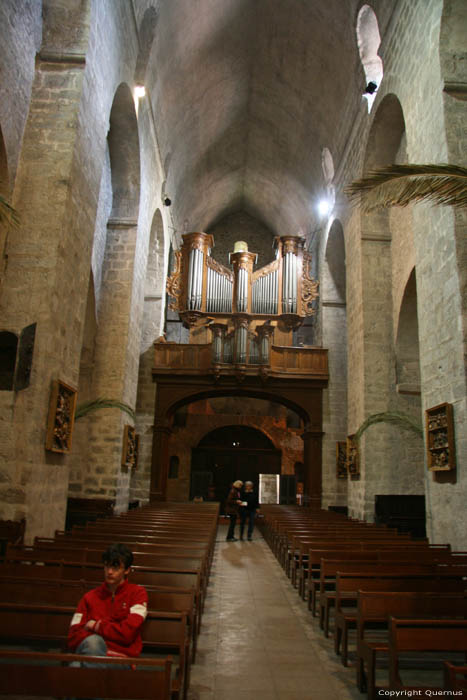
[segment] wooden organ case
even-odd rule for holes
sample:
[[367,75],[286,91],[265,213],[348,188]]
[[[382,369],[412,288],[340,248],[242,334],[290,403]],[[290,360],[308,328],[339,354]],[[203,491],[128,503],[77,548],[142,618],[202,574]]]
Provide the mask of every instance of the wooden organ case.
[[318,298],[318,282],[311,278],[311,255],[304,250],[304,239],[297,236],[282,236],[275,239],[275,259],[264,267],[254,270],[258,255],[249,251],[246,242],[238,241],[229,257],[231,270],[210,256],[214,241],[211,235],[199,231],[182,235],[183,244],[175,254],[175,266],[167,282],[167,292],[170,299],[169,308],[178,313],[183,323],[190,331],[189,342],[185,344],[167,342],[163,337],[156,342],[153,378],[157,385],[153,445],[153,463],[151,477],[151,500],[165,500],[168,465],[168,437],[171,433],[173,414],[183,405],[207,396],[243,395],[277,401],[290,407],[301,416],[304,426],[305,501],[319,507],[321,496],[322,390],[328,383],[327,349],[313,346],[293,347],[293,333],[315,310],[315,302]]
[[[231,270],[218,262],[209,255],[214,242],[212,236],[204,233],[190,233],[183,236],[183,246],[176,253],[176,266],[167,283],[167,291],[172,298],[171,309],[178,312],[184,324],[190,328],[190,341],[199,343],[211,341],[213,346],[213,360],[215,364],[258,365],[269,365],[272,337],[281,346],[292,346],[292,332],[302,324],[304,319],[314,313],[314,303],[318,296],[318,284],[310,275],[311,257],[304,249],[304,240],[296,235],[275,238],[276,259],[266,266],[252,271],[258,255],[248,251],[247,243],[238,241],[230,256]],[[211,338],[199,330],[203,328],[209,328],[212,334]]]

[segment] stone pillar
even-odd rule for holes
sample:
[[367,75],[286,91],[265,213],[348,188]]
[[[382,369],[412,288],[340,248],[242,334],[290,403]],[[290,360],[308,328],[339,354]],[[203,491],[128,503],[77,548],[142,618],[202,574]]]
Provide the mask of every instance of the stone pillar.
[[[101,291],[101,298],[98,315],[99,330],[96,340],[93,386],[94,398],[105,398],[120,401],[134,406],[137,375],[133,370],[132,352],[137,352],[140,340],[135,346],[135,339],[130,337],[131,315],[134,311],[134,268],[137,222],[131,219],[112,218],[108,220],[106,248]],[[121,456],[124,425],[132,422],[130,417],[117,408],[98,411],[92,421],[91,434],[93,447],[89,459],[88,474],[83,483],[84,496],[110,498],[118,498],[116,505],[117,513],[128,507],[130,475],[121,470]]]
[[168,457],[169,439],[172,432],[168,421],[161,418],[155,420],[153,431],[153,446],[150,497],[150,501],[162,501],[166,500],[166,495],[168,468]]
[[306,500],[312,507],[321,508],[322,479],[322,440],[323,432],[314,430],[308,425],[302,435],[304,443],[304,472],[305,476],[304,491]]
[[90,183],[86,181],[79,152],[80,112],[89,26],[89,4],[86,0],[66,9],[46,0],[43,4],[44,25],[42,46],[36,58],[36,68],[13,196],[13,204],[20,214],[21,226],[17,232],[11,231],[6,246],[8,262],[2,281],[0,304],[2,327],[17,333],[28,324],[37,323],[30,387],[11,396],[14,406],[8,418],[14,443],[4,465],[0,488],[1,517],[17,519],[26,516],[26,540],[30,541],[36,535],[49,536],[64,526],[68,483],[68,459],[66,455],[46,452],[44,446],[51,381],[58,378],[72,386],[77,386],[86,294],[88,285],[95,204],[89,196]]

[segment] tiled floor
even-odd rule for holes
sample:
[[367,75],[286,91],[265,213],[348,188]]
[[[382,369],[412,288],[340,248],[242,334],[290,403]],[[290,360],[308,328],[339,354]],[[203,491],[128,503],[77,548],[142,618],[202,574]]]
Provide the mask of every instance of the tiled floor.
[[198,649],[197,663],[192,666],[189,700],[358,700],[362,698],[354,683],[354,669],[343,667],[334,654],[332,638],[325,639],[316,622],[307,610],[259,533],[255,531],[253,541],[225,542],[226,526],[220,524],[217,544]]

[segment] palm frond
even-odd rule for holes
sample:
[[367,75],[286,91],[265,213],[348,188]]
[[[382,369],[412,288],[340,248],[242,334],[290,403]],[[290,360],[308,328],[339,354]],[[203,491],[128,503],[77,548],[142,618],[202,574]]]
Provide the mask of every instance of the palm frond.
[[75,414],[75,421],[86,416],[95,411],[107,408],[117,408],[126,413],[135,421],[135,413],[131,406],[123,402],[117,400],[104,398],[97,398],[97,399],[84,402],[77,406]]
[[355,181],[345,187],[344,192],[353,203],[359,203],[364,212],[369,212],[379,208],[384,208],[392,206],[406,206],[412,203],[423,201],[428,201],[440,205],[451,205],[458,208],[467,207],[467,169],[457,165],[441,164],[410,164],[400,165],[394,164],[389,166],[369,171],[364,178]]
[[16,227],[19,225],[19,217],[17,212],[0,193],[0,222],[5,224],[9,223]]
[[381,422],[392,424],[415,433],[420,437],[423,438],[423,429],[421,425],[416,422],[413,418],[401,412],[394,411],[369,415],[356,432],[354,439],[358,442],[365,431],[371,426]]

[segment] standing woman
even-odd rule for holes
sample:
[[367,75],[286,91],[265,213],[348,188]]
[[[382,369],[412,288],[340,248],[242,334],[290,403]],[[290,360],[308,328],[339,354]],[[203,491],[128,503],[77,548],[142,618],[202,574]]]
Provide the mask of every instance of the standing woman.
[[253,482],[246,480],[244,489],[242,493],[243,504],[240,508],[240,539],[243,540],[244,529],[247,518],[248,520],[248,526],[247,535],[248,541],[251,541],[253,532],[256,512],[259,507],[258,497],[254,490]]
[[227,541],[236,541],[237,538],[234,537],[235,525],[239,511],[239,507],[242,502],[241,497],[240,490],[243,486],[243,482],[239,480],[233,482],[227,497],[225,510],[230,519],[229,527],[227,535]]

